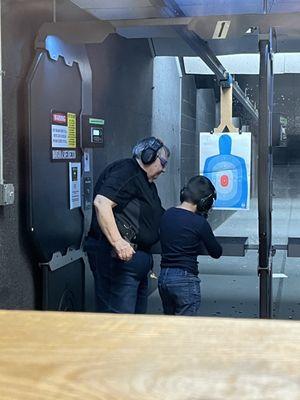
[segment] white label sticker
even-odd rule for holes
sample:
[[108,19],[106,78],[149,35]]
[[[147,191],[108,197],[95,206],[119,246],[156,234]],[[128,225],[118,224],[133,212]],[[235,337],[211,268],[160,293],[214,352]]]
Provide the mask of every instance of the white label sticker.
[[52,125],[51,127],[52,147],[57,148],[68,148],[68,128],[67,126],[59,125]]
[[68,160],[76,159],[76,150],[52,150],[52,159],[55,160]]
[[70,204],[70,208],[71,210],[78,207],[81,207],[81,164],[79,163],[69,163],[69,186]]

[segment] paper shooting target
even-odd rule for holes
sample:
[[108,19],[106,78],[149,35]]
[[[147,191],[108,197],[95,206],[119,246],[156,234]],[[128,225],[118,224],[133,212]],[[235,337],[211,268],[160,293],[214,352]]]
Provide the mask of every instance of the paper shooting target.
[[211,180],[215,187],[217,192],[217,199],[213,208],[226,209],[249,209],[250,172],[251,152],[251,133],[245,132],[241,134],[235,133],[217,133],[213,134],[207,133],[200,133],[200,173],[206,176]]

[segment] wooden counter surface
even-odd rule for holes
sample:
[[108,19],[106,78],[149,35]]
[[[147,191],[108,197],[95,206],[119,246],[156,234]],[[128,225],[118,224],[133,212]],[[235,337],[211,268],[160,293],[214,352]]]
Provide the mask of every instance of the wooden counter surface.
[[0,399],[41,400],[75,400],[103,399],[118,400],[129,399],[174,400],[261,399],[300,400],[300,322],[234,319],[151,316],[11,311],[0,311]]

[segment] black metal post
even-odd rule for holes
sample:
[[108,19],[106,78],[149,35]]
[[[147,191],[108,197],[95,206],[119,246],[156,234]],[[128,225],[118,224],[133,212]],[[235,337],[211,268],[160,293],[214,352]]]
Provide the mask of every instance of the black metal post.
[[260,282],[260,308],[259,312],[260,318],[272,318],[272,218],[272,192],[271,188],[272,176],[272,143],[271,139],[272,135],[272,129],[271,122],[273,98],[273,70],[271,50],[271,34],[261,35],[259,41],[260,63],[259,88],[259,108],[258,163],[258,205],[259,227],[259,258],[258,271]]

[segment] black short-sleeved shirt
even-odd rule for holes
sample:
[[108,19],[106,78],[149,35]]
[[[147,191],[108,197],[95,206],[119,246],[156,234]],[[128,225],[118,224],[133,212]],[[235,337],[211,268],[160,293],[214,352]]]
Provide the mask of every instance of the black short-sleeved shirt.
[[[123,159],[115,162],[107,166],[100,176],[96,184],[94,192],[94,197],[99,194],[104,196],[117,204],[113,209],[116,218],[121,214],[123,220],[128,221],[131,226],[133,226],[136,233],[136,239],[132,241],[137,244],[140,249],[148,250],[159,238],[159,230],[160,220],[164,210],[162,207],[155,183],[149,183],[146,172],[141,168],[135,159]],[[101,230],[97,221],[95,210],[93,208],[93,213],[91,227],[89,235],[97,239],[101,237]]]
[[197,257],[201,252],[201,248],[205,247],[212,258],[219,258],[222,253],[222,248],[217,241],[208,222],[203,216],[184,209],[172,207],[165,212],[161,219],[160,232],[160,238],[162,249],[162,254],[161,267],[170,267],[183,268],[195,274],[198,274],[198,266]]

